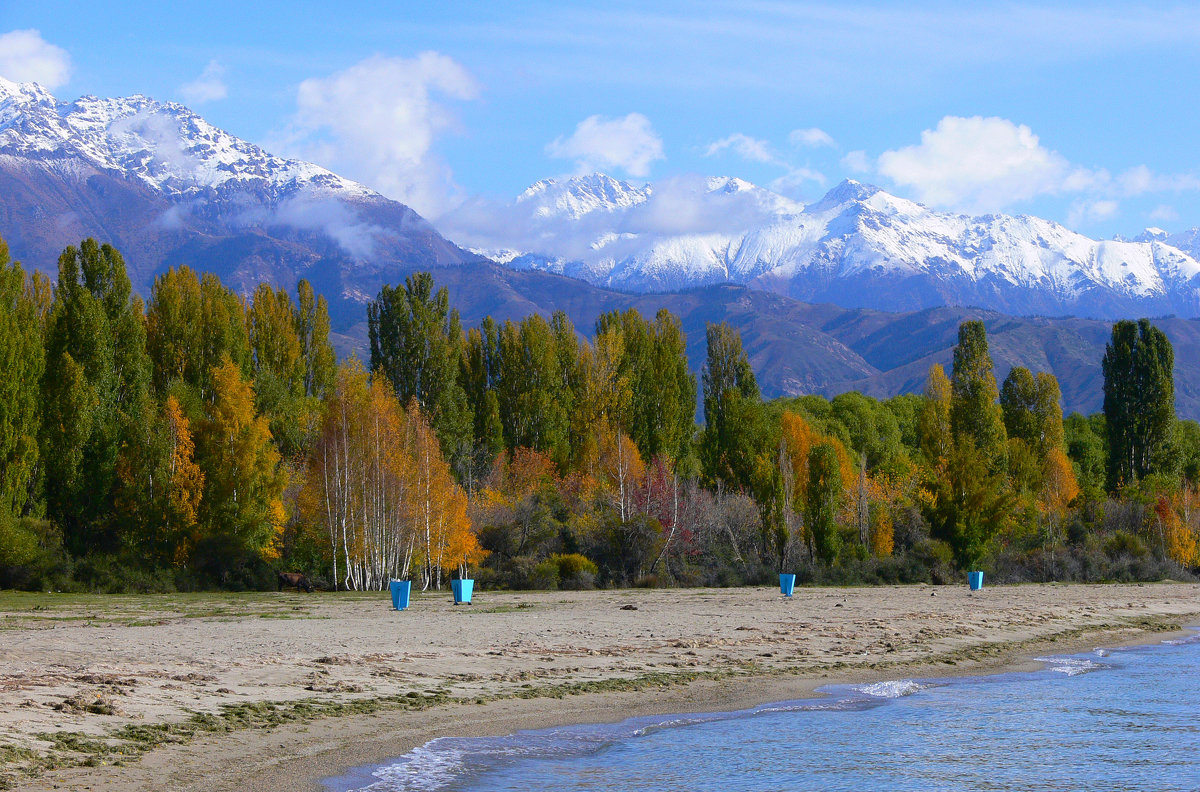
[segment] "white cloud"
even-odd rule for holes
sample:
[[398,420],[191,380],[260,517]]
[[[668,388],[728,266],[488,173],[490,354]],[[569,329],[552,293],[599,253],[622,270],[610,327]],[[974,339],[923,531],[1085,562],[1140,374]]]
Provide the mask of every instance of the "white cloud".
[[1164,204],[1158,206],[1150,212],[1149,217],[1151,220],[1165,222],[1173,222],[1179,220],[1179,214],[1173,207]]
[[1150,192],[1175,192],[1200,189],[1200,178],[1187,174],[1178,174],[1170,175],[1153,173],[1147,166],[1141,165],[1130,169],[1119,175],[1116,180],[1122,194],[1130,196],[1135,196]]
[[479,86],[469,72],[455,60],[435,52],[425,52],[412,59],[378,56],[370,57],[345,70],[323,78],[312,78],[300,83],[297,100],[298,108],[286,140],[280,144],[295,154],[311,159],[407,204],[428,217],[435,217],[451,205],[456,190],[449,168],[432,150],[438,135],[456,126],[454,117],[441,99],[470,100],[479,96]]
[[710,157],[730,149],[744,159],[756,162],[772,164],[780,164],[779,158],[774,154],[769,143],[763,140],[754,138],[741,133],[735,133],[720,140],[711,143],[705,151],[704,156]]
[[635,177],[648,176],[651,163],[664,158],[662,140],[654,130],[648,118],[640,113],[631,113],[622,118],[607,119],[597,115],[591,116],[578,124],[573,134],[568,138],[559,137],[546,146],[546,153],[553,158],[575,159],[580,170],[589,170],[618,168]]
[[185,84],[180,88],[180,92],[186,102],[193,105],[223,99],[227,96],[227,87],[224,81],[224,68],[215,60],[211,60],[197,79]]
[[35,82],[52,91],[68,82],[72,68],[71,59],[66,51],[45,41],[37,29],[11,31],[0,36],[0,76],[15,82]]
[[918,200],[934,205],[977,212],[995,211],[1042,194],[1082,190],[1095,184],[1098,175],[1073,166],[1061,155],[1043,146],[1029,127],[996,117],[947,117],[942,119],[934,130],[924,130],[920,144],[885,152],[878,159],[878,171],[897,184],[911,189]]
[[847,153],[841,160],[841,164],[850,171],[857,173],[868,173],[871,169],[870,159],[864,150],[855,150]]
[[787,173],[771,181],[768,186],[771,190],[785,195],[802,194],[804,185],[810,181],[822,187],[828,182],[823,173],[807,167],[795,167],[789,169]]
[[830,147],[836,147],[836,142],[829,134],[818,128],[810,128],[806,129],[797,129],[792,131],[789,135],[789,140],[793,145],[811,148],[816,148],[825,146]]
[[1107,199],[1098,200],[1082,200],[1073,202],[1068,211],[1067,225],[1071,227],[1078,227],[1089,222],[1095,222],[1108,220],[1116,216],[1119,209],[1118,201]]

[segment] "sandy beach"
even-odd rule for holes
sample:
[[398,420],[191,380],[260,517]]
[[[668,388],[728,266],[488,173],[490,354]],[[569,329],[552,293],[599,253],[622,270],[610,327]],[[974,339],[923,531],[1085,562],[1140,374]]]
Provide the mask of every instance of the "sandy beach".
[[493,734],[561,724],[618,720],[637,714],[736,709],[809,695],[822,684],[1033,668],[1036,655],[1142,642],[1200,622],[1200,585],[1167,583],[1151,585],[1037,585],[984,588],[915,586],[842,589],[799,589],[790,601],[767,589],[480,593],[472,606],[454,606],[448,592],[416,594],[410,611],[393,612],[386,594],[229,594],[130,596],[0,594],[0,788],[28,790],[320,790],[320,779],[397,756],[436,737]]

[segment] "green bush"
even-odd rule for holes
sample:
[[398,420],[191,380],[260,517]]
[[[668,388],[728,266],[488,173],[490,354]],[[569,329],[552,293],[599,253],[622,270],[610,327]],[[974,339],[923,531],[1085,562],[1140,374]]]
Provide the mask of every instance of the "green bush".
[[1149,552],[1143,541],[1134,534],[1124,531],[1117,531],[1104,543],[1103,552],[1111,559],[1116,560],[1126,557],[1134,559],[1143,559]]
[[21,567],[32,563],[38,556],[40,551],[38,534],[29,520],[15,518],[5,512],[0,510],[0,566],[13,567]]
[[599,571],[598,566],[584,555],[577,553],[553,554],[546,563],[554,564],[557,569],[557,581],[560,588],[578,590],[595,588],[595,579]]
[[558,588],[560,579],[558,565],[550,558],[535,565],[529,576],[529,589],[553,590]]

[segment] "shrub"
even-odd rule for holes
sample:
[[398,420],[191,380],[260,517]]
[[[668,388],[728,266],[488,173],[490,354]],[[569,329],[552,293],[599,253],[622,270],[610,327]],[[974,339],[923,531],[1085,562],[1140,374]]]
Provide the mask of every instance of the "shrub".
[[595,588],[595,579],[599,571],[597,565],[585,556],[579,553],[554,554],[545,562],[556,565],[558,585],[562,588],[578,590]]

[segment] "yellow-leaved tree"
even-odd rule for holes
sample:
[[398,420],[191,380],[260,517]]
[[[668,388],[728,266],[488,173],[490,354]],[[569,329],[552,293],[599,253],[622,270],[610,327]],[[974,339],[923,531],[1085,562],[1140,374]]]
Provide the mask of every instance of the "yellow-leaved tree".
[[210,545],[213,552],[204,554],[210,567],[219,558],[258,556],[268,561],[278,557],[280,536],[286,517],[282,499],[286,478],[265,417],[256,413],[253,386],[242,377],[241,369],[226,355],[220,365],[212,369],[212,396],[206,407],[206,419],[201,433],[202,463],[205,485],[200,510],[201,533],[196,546]]
[[381,378],[371,383],[361,363],[355,357],[337,369],[335,385],[326,394],[323,424],[308,463],[308,473],[300,499],[302,513],[309,524],[323,526],[329,545],[334,587],[355,590],[383,589],[391,578],[405,579],[409,575],[416,538],[411,525],[413,460],[405,441],[406,417],[392,388]]
[[175,396],[169,395],[164,406],[164,422],[166,429],[168,448],[168,475],[164,530],[167,540],[174,545],[174,559],[177,564],[185,564],[196,541],[195,531],[205,480],[204,474],[195,460],[195,447],[189,421]]
[[448,464],[442,456],[438,437],[415,400],[410,403],[406,418],[406,431],[408,452],[413,462],[410,478],[410,517],[422,573],[423,589],[440,588],[443,579],[456,569],[465,576],[467,567],[479,563],[486,555],[473,531],[467,512],[467,496],[453,478]]

